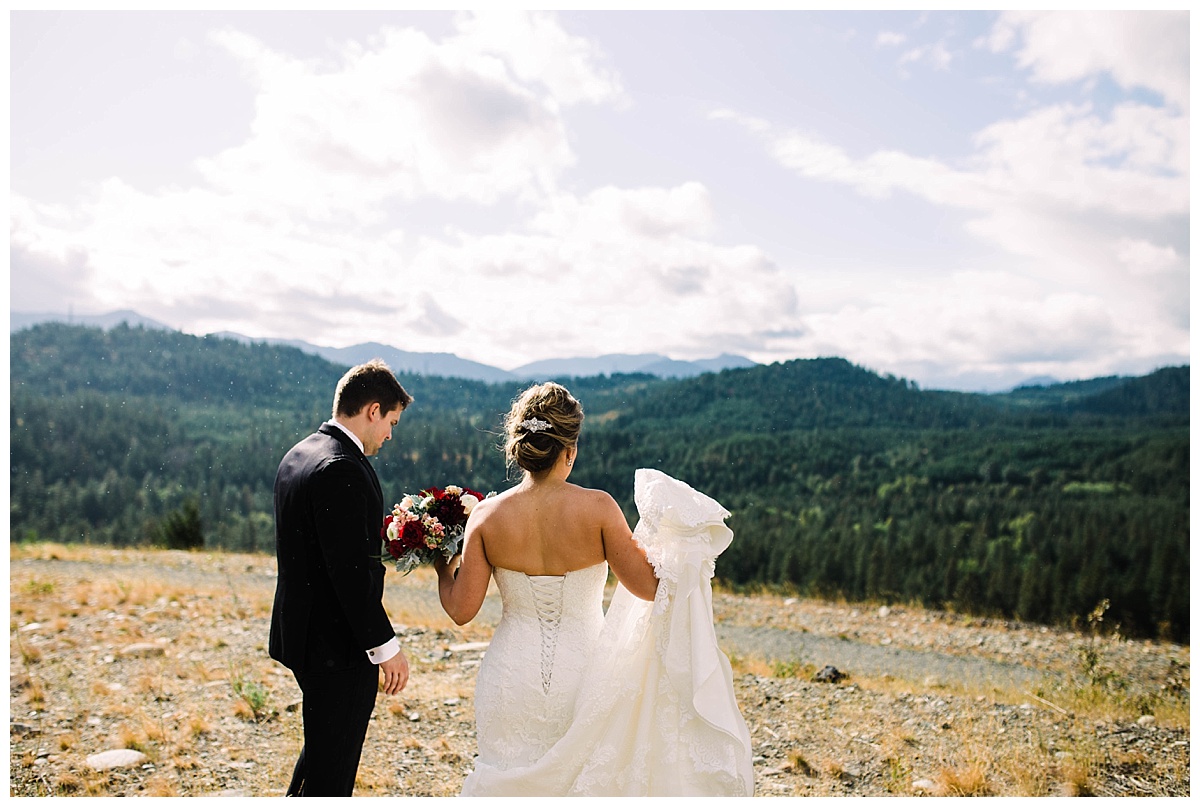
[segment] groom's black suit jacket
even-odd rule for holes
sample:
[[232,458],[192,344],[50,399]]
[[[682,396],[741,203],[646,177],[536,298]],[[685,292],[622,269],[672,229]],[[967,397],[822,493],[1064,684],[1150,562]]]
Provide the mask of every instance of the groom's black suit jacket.
[[382,551],[383,496],[373,467],[352,440],[335,425],[323,424],[318,430],[287,452],[278,469],[274,490],[278,577],[270,630],[269,655],[292,670],[334,672],[372,664],[365,651],[388,642],[395,634],[381,602],[385,570],[379,558]]

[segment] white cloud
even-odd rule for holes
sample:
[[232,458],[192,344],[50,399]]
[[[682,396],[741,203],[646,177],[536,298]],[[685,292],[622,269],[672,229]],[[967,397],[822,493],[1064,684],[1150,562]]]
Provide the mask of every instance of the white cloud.
[[[942,277],[927,273],[901,280],[882,271],[865,282],[854,303],[802,313],[800,333],[774,344],[776,351],[854,356],[869,366],[905,369],[926,377],[948,366],[975,377],[1007,373],[1084,377],[1168,355],[1185,356],[1189,353],[1187,230],[1190,203],[1188,119],[1178,109],[1125,100],[1101,112],[1089,103],[1046,105],[979,130],[969,156],[953,161],[884,149],[859,156],[811,132],[788,130],[726,110],[712,117],[735,121],[762,140],[777,162],[803,179],[845,185],[872,200],[908,193],[937,207],[965,212],[965,231],[998,252],[988,265],[1006,268],[984,274],[963,269]],[[1148,34],[1164,20],[1097,19],[1076,15],[1006,15],[996,27],[995,48],[1010,47],[1018,34],[1030,42],[1021,53],[1022,63],[1037,69],[1039,80],[1072,81],[1107,69],[1131,84],[1159,87],[1173,99],[1180,70],[1134,72],[1131,54],[1155,51]],[[1052,35],[1066,22],[1081,22],[1055,58]],[[1113,41],[1137,43],[1105,59],[1098,57]],[[1083,46],[1076,39],[1098,30],[1099,40]],[[922,49],[901,60],[927,57]],[[1132,34],[1116,30],[1129,22]]]
[[1123,238],[1117,240],[1112,246],[1113,251],[1119,261],[1126,266],[1131,274],[1138,276],[1151,276],[1169,273],[1181,268],[1181,258],[1172,246],[1160,246],[1140,239]]
[[1187,330],[1153,317],[1154,309],[1140,300],[1117,306],[1105,291],[1051,291],[1040,281],[1016,273],[963,271],[936,279],[882,279],[877,283],[866,283],[854,302],[834,309],[808,312],[798,318],[800,334],[776,341],[775,348],[796,355],[848,355],[861,365],[924,381],[926,386],[989,383],[994,389],[1042,374],[1065,379],[1092,377],[1143,364],[1148,356],[1188,353]]
[[1053,84],[1088,79],[1105,72],[1126,89],[1140,87],[1161,93],[1168,103],[1187,109],[1189,93],[1190,28],[1188,11],[1023,12],[1011,11],[1001,15],[989,39],[990,47],[998,53],[1017,46],[1017,64],[1030,70],[1036,80]]
[[779,163],[805,178],[849,185],[868,198],[882,199],[904,191],[939,206],[962,210],[971,215],[966,230],[1011,254],[1034,260],[1030,271],[1063,281],[1111,282],[1117,278],[1128,278],[1124,260],[1101,246],[1112,242],[1113,227],[1130,239],[1150,240],[1150,231],[1166,220],[1185,221],[1191,205],[1187,165],[1187,120],[1164,109],[1127,103],[1116,108],[1108,119],[1101,118],[1088,106],[1054,106],[1036,110],[1023,118],[995,123],[975,136],[976,153],[959,165],[887,150],[856,158],[843,149],[806,133],[773,129],[758,119],[749,121],[746,127],[760,136]]
[[911,63],[926,62],[936,70],[947,70],[954,58],[951,52],[942,42],[915,47],[905,51],[898,60],[898,64],[902,66]]
[[240,60],[255,84],[258,93],[250,139],[199,164],[206,181],[223,192],[268,201],[318,220],[379,221],[382,200],[430,197],[489,204],[506,197],[532,201],[554,191],[558,174],[575,160],[559,110],[572,103],[618,101],[622,98],[618,79],[594,65],[598,55],[587,41],[568,35],[546,14],[456,16],[459,33],[438,42],[416,29],[386,29],[367,44],[347,43],[333,63],[303,61],[272,51],[246,34],[226,29],[213,34],[213,39]]
[[624,95],[619,78],[614,71],[602,68],[603,55],[598,46],[586,38],[570,35],[559,26],[552,16],[542,13],[526,14],[495,10],[469,15],[459,15],[455,20],[461,36],[453,43],[479,52],[500,55],[519,81],[545,85],[558,103],[568,104],[584,102],[624,102]]
[[[414,324],[419,342],[460,332],[463,326],[434,289],[424,294],[396,294],[397,276],[405,276],[413,252],[401,227],[389,225],[389,204],[436,199],[480,204],[523,202],[530,216],[555,197],[558,174],[574,160],[560,110],[573,103],[620,102],[619,79],[595,65],[600,56],[592,44],[564,32],[549,15],[455,16],[457,32],[439,41],[416,29],[386,29],[366,43],[346,42],[331,60],[305,61],[272,50],[252,37],[230,28],[212,33],[211,40],[237,58],[257,93],[248,140],[198,163],[203,184],[145,191],[114,177],[100,185],[78,206],[53,208],[13,195],[10,241],[26,266],[87,267],[92,274],[90,306],[129,308],[198,331],[230,329],[253,335],[297,332],[335,345],[372,338],[391,343],[405,340],[405,323]],[[685,191],[664,196],[669,208],[695,204],[694,194]],[[28,299],[43,298],[30,287]]]
[[[489,343],[511,366],[535,358],[596,353],[597,333],[604,352],[644,352],[648,347],[692,358],[711,355],[739,340],[759,341],[752,334],[792,324],[797,307],[793,285],[760,249],[748,246],[722,247],[703,240],[713,221],[708,191],[694,182],[670,189],[636,189],[600,188],[581,198],[561,194],[533,221],[529,232],[476,237],[462,232],[451,242],[426,240],[411,265],[412,277],[448,277],[462,290],[455,313],[471,325],[474,344]],[[469,354],[469,343],[455,349]]]
[[[81,204],[52,207],[14,194],[9,201],[14,308],[46,308],[56,297],[90,294],[93,311],[127,307],[196,332],[234,330],[254,336],[296,336],[333,346],[375,340],[410,350],[446,351],[505,367],[554,356],[653,350],[691,359],[730,350],[762,361],[837,354],[873,368],[925,379],[1049,374],[1065,378],[1101,374],[1160,355],[1188,355],[1188,284],[1186,225],[1190,211],[1188,119],[1175,108],[1125,101],[1099,110],[1086,101],[1041,106],[979,129],[966,156],[952,160],[883,148],[859,155],[810,131],[792,131],[725,109],[709,117],[735,122],[760,139],[779,164],[804,180],[843,185],[872,200],[908,195],[945,210],[997,258],[961,263],[941,277],[845,262],[842,276],[818,266],[778,267],[759,246],[715,244],[716,206],[705,183],[681,180],[669,187],[602,187],[569,192],[562,178],[576,158],[565,112],[572,104],[626,104],[623,84],[594,43],[566,32],[550,14],[456,15],[452,33],[439,39],[415,29],[385,29],[366,42],[348,42],[322,62],[297,59],[238,31],[223,30],[212,38],[243,67],[257,95],[247,140],[197,162],[202,181],[195,187],[140,188],[117,178],[96,185]],[[1047,38],[1065,17],[1005,14],[993,35],[994,48],[1012,51],[1038,81],[1076,81],[1107,70],[1120,81],[1179,94],[1174,82],[1122,55],[1073,45],[1074,55],[1053,53]],[[473,231],[460,223],[431,230],[467,206],[498,233]],[[912,60],[946,68],[953,58],[942,44],[913,49]],[[905,36],[883,31],[875,46],[903,48]],[[434,209],[425,222],[409,221],[406,211]]]

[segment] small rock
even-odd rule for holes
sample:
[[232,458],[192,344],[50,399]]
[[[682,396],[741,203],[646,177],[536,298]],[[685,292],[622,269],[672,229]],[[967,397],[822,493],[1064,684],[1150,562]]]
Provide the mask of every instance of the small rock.
[[93,770],[102,771],[114,768],[132,767],[139,766],[149,758],[145,754],[131,749],[115,749],[91,755],[86,758],[86,762]]
[[877,613],[878,613],[879,618],[886,618],[891,612],[888,606],[884,605],[879,608]]
[[457,644],[449,646],[448,649],[451,653],[457,653],[484,650],[489,646],[490,642],[472,642],[468,643]]
[[10,723],[10,732],[15,734],[24,735],[36,735],[41,733],[41,729],[28,724],[17,722]]
[[784,600],[784,605],[793,605],[798,602],[798,598],[788,598]]
[[1137,724],[1142,727],[1151,727],[1155,725],[1157,719],[1152,715],[1143,715],[1137,719]]
[[132,657],[146,657],[161,656],[165,653],[163,646],[152,643],[138,643],[127,646],[121,651],[121,655]]
[[20,628],[20,632],[30,632],[35,631],[41,628],[41,623],[33,622],[25,625]]
[[442,705],[449,706],[453,706],[458,705],[460,701],[459,698],[449,698],[444,701]]
[[941,688],[944,684],[935,676],[927,676],[923,682],[924,686],[928,688]]
[[831,665],[828,665],[823,668],[814,676],[813,680],[817,682],[826,683],[836,683],[848,677],[847,675]]
[[410,712],[407,716],[411,722],[418,722],[422,719],[419,713],[414,711],[415,712]]
[[285,706],[285,711],[290,712],[294,712],[299,711],[302,707],[303,700],[296,700],[289,703]]
[[914,790],[924,792],[932,792],[936,787],[934,781],[927,779],[920,779],[913,781],[912,786]]

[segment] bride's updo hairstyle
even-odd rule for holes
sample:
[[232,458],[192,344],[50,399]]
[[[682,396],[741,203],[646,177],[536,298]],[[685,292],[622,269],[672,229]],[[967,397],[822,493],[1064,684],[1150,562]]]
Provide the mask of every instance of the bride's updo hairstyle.
[[561,452],[577,443],[584,416],[582,406],[565,387],[553,382],[548,382],[530,387],[515,399],[505,421],[506,442],[504,448],[508,463],[531,473],[538,473],[553,467]]

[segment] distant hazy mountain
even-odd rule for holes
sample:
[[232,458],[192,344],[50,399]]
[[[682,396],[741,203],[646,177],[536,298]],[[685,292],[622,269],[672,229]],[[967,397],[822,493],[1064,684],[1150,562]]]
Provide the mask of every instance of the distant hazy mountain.
[[1029,378],[1014,386],[1011,391],[1023,388],[1040,387],[1048,387],[1058,385],[1061,381],[1053,377],[1044,375]]
[[44,322],[57,322],[108,329],[124,322],[134,327],[139,325],[149,329],[164,330],[174,330],[169,326],[138,314],[130,310],[121,310],[99,315],[62,314],[45,312],[10,312],[10,333]]
[[745,368],[755,366],[755,362],[740,356],[725,354],[706,360],[690,361],[674,360],[660,354],[609,354],[597,357],[582,357],[544,360],[524,365],[511,371],[514,376],[523,378],[584,377],[622,373],[644,373],[666,378],[683,378],[726,369]]
[[1124,385],[1130,381],[1130,377],[1109,376],[1068,382],[1036,383],[1037,379],[1032,379],[1007,392],[991,395],[993,401],[1019,406],[1050,407],[1068,407],[1088,398]]
[[299,340],[269,339],[255,339],[231,332],[222,332],[213,335],[248,343],[257,342],[291,346],[334,362],[350,366],[378,357],[386,361],[393,370],[422,375],[463,378],[491,383],[559,377],[589,377],[601,375],[644,373],[663,378],[684,378],[721,370],[754,367],[755,363],[744,357],[726,354],[709,359],[690,362],[671,359],[660,354],[613,354],[592,358],[551,359],[528,364],[510,371],[464,359],[448,353],[429,353],[409,352],[378,343],[366,343],[343,348],[334,348],[316,345]]
[[304,352],[320,356],[334,363],[351,366],[376,358],[383,359],[394,371],[421,375],[471,379],[493,383],[516,380],[515,376],[501,369],[464,359],[448,353],[431,353],[411,352],[378,343],[364,343],[343,348],[337,348],[315,345],[299,340],[265,339],[255,339],[231,332],[222,332],[214,335],[247,343],[262,342],[296,347]]

